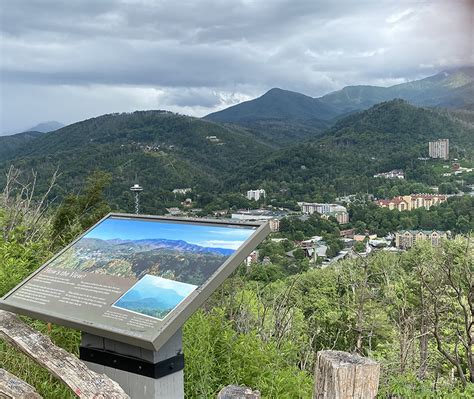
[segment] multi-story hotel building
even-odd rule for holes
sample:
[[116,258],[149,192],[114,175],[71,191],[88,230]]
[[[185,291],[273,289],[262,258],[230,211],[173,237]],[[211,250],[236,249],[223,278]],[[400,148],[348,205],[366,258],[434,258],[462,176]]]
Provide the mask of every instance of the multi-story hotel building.
[[345,224],[349,223],[349,215],[347,211],[346,207],[338,204],[322,203],[317,203],[297,202],[304,214],[312,214],[316,212],[327,218],[331,216],[335,217],[339,224]]
[[285,212],[270,211],[259,209],[257,210],[239,211],[231,214],[231,218],[236,220],[249,221],[269,221],[269,226],[272,232],[276,232],[279,231],[280,223],[280,219],[286,216]]
[[428,209],[433,206],[439,205],[447,200],[447,195],[429,194],[411,194],[413,195],[399,196],[395,197],[391,199],[384,199],[376,201],[376,204],[381,207],[385,207],[391,210],[396,209],[400,211],[404,211],[411,210],[424,207],[422,208]]
[[412,247],[416,242],[421,241],[429,241],[433,247],[439,246],[442,240],[448,238],[450,232],[440,231],[435,231],[413,230],[406,230],[402,231],[396,232],[395,237],[395,244],[397,248],[403,249],[407,249]]
[[247,191],[247,196],[246,194],[247,199],[252,200],[259,201],[260,198],[265,198],[266,194],[265,190],[263,189],[258,189],[256,190],[251,190]]
[[449,159],[449,139],[440,139],[436,141],[430,141],[429,144],[429,156],[432,158],[438,158],[445,159],[445,160]]

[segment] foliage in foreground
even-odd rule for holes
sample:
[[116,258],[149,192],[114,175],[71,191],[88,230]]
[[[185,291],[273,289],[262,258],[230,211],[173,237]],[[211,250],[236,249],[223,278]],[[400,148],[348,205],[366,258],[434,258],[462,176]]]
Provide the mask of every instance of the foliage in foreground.
[[[366,259],[360,258],[345,261],[323,269],[308,269],[308,262],[302,259],[285,260],[284,252],[293,246],[286,240],[278,245],[263,244],[262,250],[273,263],[284,262],[283,273],[261,273],[273,265],[258,264],[247,269],[242,268],[213,295],[204,308],[196,313],[184,327],[184,347],[186,355],[185,382],[187,398],[213,397],[224,385],[235,383],[247,385],[260,390],[265,398],[308,398],[312,395],[314,359],[315,353],[323,348],[357,352],[376,359],[383,364],[379,398],[467,398],[473,395],[474,366],[472,362],[472,326],[474,255],[470,238],[460,237],[436,249],[422,244],[401,255],[379,253]],[[0,290],[1,297],[39,266],[66,237],[54,236],[54,215],[42,214],[48,220],[38,225],[45,231],[30,228],[28,215],[11,224],[11,203],[5,200],[0,207]],[[0,365],[36,387],[45,398],[73,397],[66,387],[15,350],[0,341]],[[73,353],[78,353],[79,332],[56,326],[49,329],[45,323],[27,320],[35,328],[50,336],[55,343]],[[86,201],[84,195],[76,198],[73,204],[97,204],[76,219],[71,207],[64,214],[72,215],[73,226],[86,226],[105,209],[99,190],[88,191],[96,200]],[[289,227],[288,236],[313,232],[292,231]],[[31,240],[32,232],[42,240]]]

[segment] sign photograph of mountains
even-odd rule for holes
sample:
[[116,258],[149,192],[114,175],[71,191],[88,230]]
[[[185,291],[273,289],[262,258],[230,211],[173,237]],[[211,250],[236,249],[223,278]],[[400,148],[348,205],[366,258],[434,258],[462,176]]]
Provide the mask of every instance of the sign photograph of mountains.
[[473,398],[474,394],[474,4],[473,0],[365,0],[199,0],[176,2],[169,0],[0,0],[0,398],[217,398],[350,399]]
[[147,275],[160,276],[190,284],[202,285],[253,232],[253,228],[237,228],[196,225],[158,221],[119,219],[111,217],[106,219],[50,263],[49,267],[56,269],[102,274],[113,276],[139,279]]

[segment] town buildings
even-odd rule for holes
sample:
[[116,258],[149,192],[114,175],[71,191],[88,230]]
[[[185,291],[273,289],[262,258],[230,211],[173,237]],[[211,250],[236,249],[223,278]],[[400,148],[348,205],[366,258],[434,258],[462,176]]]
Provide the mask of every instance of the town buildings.
[[438,140],[429,142],[429,156],[432,158],[438,158],[446,160],[450,159],[449,158],[449,139],[440,139]]
[[184,195],[193,191],[192,190],[191,188],[175,188],[177,189],[173,189],[172,193],[176,195]]
[[247,267],[251,266],[253,264],[258,262],[259,252],[258,250],[253,250],[247,258],[246,257],[245,263]]
[[324,214],[322,214],[322,218],[327,219],[331,218],[329,217],[334,217],[340,225],[341,224],[348,224],[349,222],[349,213],[346,211],[334,211]]
[[381,207],[385,207],[391,210],[396,209],[400,211],[404,211],[411,210],[419,208],[423,208],[428,209],[433,206],[439,205],[447,200],[447,195],[431,194],[412,194],[410,195],[402,196],[398,196],[391,199],[387,199],[377,200],[376,204]]
[[395,237],[395,246],[400,249],[406,249],[410,248],[417,242],[422,241],[426,241],[430,242],[432,246],[439,246],[442,240],[449,238],[450,234],[449,232],[441,231],[409,230],[402,231],[396,232]]
[[388,172],[380,173],[374,175],[375,178],[382,177],[380,178],[395,179],[403,179],[405,178],[404,171],[399,169],[395,169]]
[[247,195],[246,196],[248,200],[252,200],[259,201],[261,197],[262,198],[265,198],[266,196],[265,190],[263,189],[259,189],[255,190],[251,190],[247,191]]
[[326,219],[332,216],[337,220],[339,224],[345,224],[349,223],[349,215],[346,207],[338,204],[322,203],[317,203],[297,202],[304,214],[308,214],[310,215],[316,212],[322,215]]
[[280,221],[283,217],[287,216],[286,212],[271,211],[262,209],[256,209],[258,210],[253,210],[239,211],[231,214],[231,218],[235,220],[248,221],[269,221],[269,224],[271,231],[275,232],[279,231]]

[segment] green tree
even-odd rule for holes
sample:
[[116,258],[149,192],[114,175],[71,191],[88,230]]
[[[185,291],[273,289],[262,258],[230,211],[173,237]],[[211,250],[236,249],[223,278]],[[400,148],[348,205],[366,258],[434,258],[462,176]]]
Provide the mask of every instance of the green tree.
[[95,171],[87,180],[82,193],[69,195],[59,207],[53,219],[52,226],[52,236],[59,246],[63,246],[71,241],[86,229],[90,227],[104,216],[110,211],[110,207],[104,197],[104,191],[111,181],[111,175],[102,171]]

